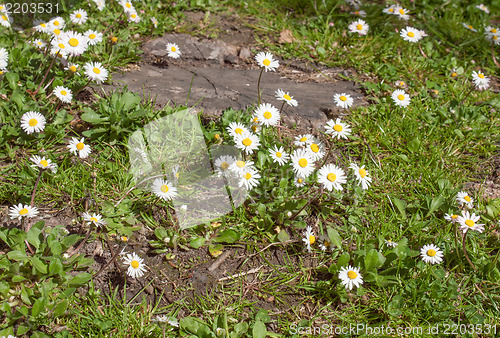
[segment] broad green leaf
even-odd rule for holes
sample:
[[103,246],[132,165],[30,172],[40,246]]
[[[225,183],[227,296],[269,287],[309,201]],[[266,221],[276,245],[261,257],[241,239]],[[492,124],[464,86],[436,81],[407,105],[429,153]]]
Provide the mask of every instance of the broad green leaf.
[[68,300],[66,299],[64,299],[56,305],[53,311],[54,316],[60,316],[64,314],[68,307]]
[[91,274],[84,272],[85,273],[81,273],[75,276],[69,283],[72,286],[79,286],[84,284],[90,280],[92,276]]
[[41,231],[41,230],[36,227],[32,227],[28,232],[27,235],[27,241],[31,244],[37,249],[39,248],[40,244],[40,243],[43,239],[43,235]]
[[280,242],[285,242],[291,239],[287,231],[283,229],[278,233],[277,237]]
[[214,241],[212,242],[219,243],[235,243],[240,237],[239,233],[234,230],[228,229],[223,231],[222,231],[220,235],[212,240]]
[[430,215],[438,209],[443,203],[445,199],[444,198],[442,195],[436,196],[438,197],[433,198],[430,204],[428,213],[427,213],[426,217]]
[[371,249],[367,254],[365,257],[365,267],[366,271],[374,270],[375,269],[381,266],[382,266],[386,259],[381,253],[374,249]]
[[81,115],[81,119],[84,121],[94,124],[98,124],[103,122],[107,120],[107,118],[104,118],[102,117],[97,113],[93,111],[87,111]]
[[336,245],[338,249],[341,249],[342,247],[342,240],[337,230],[334,229],[330,227],[327,228],[327,233],[329,238],[332,242],[332,243]]
[[45,274],[47,273],[47,266],[41,259],[36,256],[32,256],[31,259],[31,261],[33,265],[40,273]]
[[261,321],[264,323],[268,323],[271,319],[271,317],[269,315],[267,310],[262,309],[260,310],[259,310],[255,317],[256,322],[257,321]]
[[19,261],[27,259],[26,253],[19,251],[15,250],[17,251],[11,251],[7,253],[7,257],[12,260]]
[[404,304],[404,300],[403,299],[400,295],[395,295],[389,303],[387,307],[387,312],[392,316],[396,316],[394,317],[400,316],[402,313],[401,307],[402,308]]
[[420,147],[421,143],[419,139],[417,138],[414,139],[408,143],[407,147],[410,152],[414,153],[418,151]]
[[206,239],[202,237],[198,237],[196,238],[190,242],[190,246],[193,248],[197,249],[201,247],[205,244],[206,240]]
[[16,73],[12,72],[8,72],[4,75],[7,81],[10,88],[14,91],[18,87],[19,75]]
[[32,309],[32,316],[34,317],[38,316],[45,307],[46,303],[46,301],[45,297],[39,297],[34,303]]
[[53,257],[50,263],[49,264],[49,274],[52,275],[56,275],[63,271],[63,266],[61,261],[59,257]]
[[349,253],[344,253],[338,258],[337,263],[337,270],[340,270],[342,267],[347,266],[350,260],[350,256]]
[[404,218],[406,218],[406,202],[395,197],[393,197],[392,200],[393,203],[396,207],[400,213],[403,217]]
[[265,338],[267,334],[267,329],[264,323],[263,323],[259,320],[257,320],[254,325],[252,331],[252,336],[255,338]]

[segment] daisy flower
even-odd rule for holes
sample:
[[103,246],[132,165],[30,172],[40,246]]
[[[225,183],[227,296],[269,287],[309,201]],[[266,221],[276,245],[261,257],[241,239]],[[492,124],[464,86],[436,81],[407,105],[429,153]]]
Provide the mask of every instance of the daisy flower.
[[280,166],[284,165],[288,162],[290,158],[289,154],[285,152],[283,146],[278,147],[277,145],[274,145],[274,147],[270,149],[270,155],[274,162],[279,164]]
[[351,129],[349,125],[345,123],[341,122],[340,118],[337,118],[335,121],[331,120],[327,121],[327,122],[325,126],[326,132],[327,134],[331,134],[333,138],[337,137],[338,139],[342,138],[347,139],[348,137],[351,133]]
[[239,176],[243,175],[246,171],[253,170],[255,170],[254,163],[253,161],[247,161],[237,160],[230,164],[229,169],[232,172],[236,175]]
[[400,80],[399,80],[395,82],[395,86],[403,89],[407,87],[406,83],[404,81]]
[[256,170],[252,168],[247,168],[249,169],[244,170],[240,178],[239,185],[241,187],[245,186],[246,190],[250,190],[254,187],[256,187],[259,183],[258,179],[262,177],[260,175]]
[[0,24],[5,27],[9,28],[11,25],[9,16],[7,12],[0,12]]
[[286,92],[282,91],[284,90],[278,89],[275,94],[275,96],[278,100],[285,101],[288,105],[293,106],[297,106],[298,104],[298,103],[293,97],[289,95],[289,92],[284,93]]
[[256,117],[257,117],[259,122],[266,126],[275,126],[278,122],[280,118],[280,114],[277,108],[276,108],[272,105],[268,103],[262,103],[264,104],[260,104],[254,113]]
[[24,205],[20,203],[19,205],[15,206],[15,205],[9,209],[9,215],[11,219],[21,218],[25,217],[30,218],[36,217],[37,216],[39,212],[37,208],[36,207],[32,207],[28,205]]
[[101,42],[103,38],[103,34],[94,30],[87,30],[84,34],[87,39],[88,46],[89,45],[95,45],[100,42]]
[[87,21],[88,17],[88,15],[86,11],[82,9],[79,9],[70,14],[70,19],[73,24],[75,24],[79,25],[83,24]]
[[104,68],[100,62],[87,62],[84,67],[86,76],[90,80],[96,81],[97,85],[102,83],[107,79],[108,75],[108,71]]
[[484,230],[484,224],[480,224],[476,223],[480,218],[480,216],[476,216],[473,212],[472,216],[468,211],[462,211],[462,216],[458,216],[458,222],[461,226],[460,228],[464,233],[470,230],[479,231],[477,232],[482,233]]
[[52,45],[51,52],[53,55],[60,56],[64,58],[69,54],[69,51],[68,46],[66,40],[65,42],[62,38],[60,39],[53,39],[51,45]]
[[393,92],[391,96],[396,105],[402,107],[407,107],[410,103],[410,96],[403,90],[398,89]]
[[307,227],[304,233],[303,234],[304,237],[302,239],[306,247],[307,252],[311,252],[311,245],[315,244],[316,238],[313,231],[311,226],[307,226]]
[[344,109],[347,109],[351,107],[353,103],[353,99],[350,95],[343,93],[341,94],[335,94],[334,96],[334,100],[337,106],[338,106]]
[[484,75],[481,71],[475,72],[477,71],[473,71],[472,73],[472,77],[474,82],[476,86],[479,90],[484,90],[488,88],[489,86],[490,79]]
[[407,27],[401,30],[400,36],[406,41],[408,41],[414,43],[418,42],[422,37],[420,30],[416,29],[412,27],[407,26]]
[[134,12],[136,11],[130,0],[120,0],[119,3],[123,8],[125,12]]
[[366,17],[366,12],[363,10],[358,11],[350,12],[350,14],[356,15],[362,17]]
[[79,67],[78,65],[73,63],[74,64],[68,64],[68,66],[64,68],[64,70],[69,71],[71,71],[73,73],[77,73],[78,67]]
[[62,34],[61,40],[67,45],[67,49],[68,53],[72,56],[78,56],[84,53],[87,48],[87,38],[83,35],[77,32],[71,31]]
[[294,185],[299,188],[304,186],[306,182],[305,183],[305,178],[295,175],[294,178]]
[[33,42],[34,45],[39,48],[43,48],[47,45],[46,44],[43,40],[39,39],[35,39]]
[[397,246],[399,244],[396,242],[394,242],[390,240],[385,240],[385,243],[387,247],[391,247],[393,248]]
[[488,14],[490,13],[488,8],[483,4],[482,3],[480,4],[475,6],[475,7]]
[[317,161],[321,159],[325,154],[324,148],[323,144],[315,139],[313,139],[306,147],[307,150],[311,156],[313,160],[313,161]]
[[328,237],[324,236],[321,238],[319,243],[318,245],[321,251],[325,252],[328,250],[334,251],[333,250],[333,248],[332,243]]
[[214,161],[214,165],[216,172],[217,172],[219,177],[226,174],[231,164],[235,163],[236,162],[236,158],[232,156],[226,155],[224,155],[219,157]]
[[302,147],[306,146],[311,143],[314,139],[314,136],[310,134],[304,134],[295,137],[295,142],[293,143],[297,146],[302,146]]
[[492,26],[486,26],[485,29],[485,34],[488,35],[495,35],[500,33],[499,29]]
[[455,214],[448,214],[446,213],[444,217],[445,219],[446,220],[451,222],[454,223],[458,222],[458,218],[459,216]]
[[32,134],[34,132],[39,132],[43,131],[45,126],[46,120],[44,116],[38,112],[34,111],[29,111],[24,114],[23,115],[21,119],[21,126],[24,131],[28,134]]
[[174,58],[179,58],[181,54],[181,53],[177,44],[173,43],[167,43],[166,48],[166,49],[168,52],[168,56]]
[[395,8],[394,13],[397,17],[403,20],[409,20],[409,12],[408,10],[403,8],[399,6]]
[[154,28],[157,28],[158,24],[158,22],[156,18],[155,17],[151,17],[151,20],[154,26]]
[[499,45],[500,43],[500,34],[489,34],[485,36],[488,41],[492,41],[495,45]]
[[444,255],[440,248],[436,246],[433,244],[429,244],[423,246],[420,251],[422,259],[424,262],[433,264],[440,263],[443,261],[443,257]]
[[371,184],[372,178],[368,176],[368,172],[364,169],[364,165],[360,167],[355,163],[351,163],[349,167],[354,170],[356,178],[359,184],[361,184],[362,188],[362,189],[367,190]]
[[450,73],[450,76],[453,78],[457,76],[458,76],[457,69],[453,68]]
[[38,20],[34,22],[36,23],[35,24],[33,28],[38,32],[43,33],[47,33],[50,31],[50,27],[47,22],[42,21]]
[[50,159],[46,159],[45,157],[41,157],[37,155],[35,155],[29,159],[34,163],[31,167],[35,167],[44,170],[50,170],[54,173],[58,172],[57,171],[57,166],[54,162],[53,164]]
[[70,103],[72,99],[72,91],[69,89],[65,87],[61,86],[57,86],[55,89],[54,87],[53,94],[56,96],[64,103]]
[[254,134],[249,131],[245,132],[244,131],[241,135],[237,135],[234,139],[236,147],[244,151],[245,151],[246,154],[250,154],[260,146],[260,141],[258,136]]
[[5,64],[6,66],[9,58],[9,54],[7,50],[5,48],[1,47],[0,48],[0,64]]
[[249,132],[249,131],[242,123],[238,122],[231,122],[227,128],[226,129],[230,135],[234,138],[238,136],[243,134],[245,132]]
[[82,215],[84,220],[84,221],[89,222],[93,224],[98,227],[101,227],[106,224],[106,221],[102,219],[102,215],[94,213],[92,215],[89,213],[85,212],[84,211]]
[[457,194],[456,199],[456,200],[460,206],[465,204],[468,208],[473,208],[473,202],[474,202],[473,198],[470,197],[467,192],[461,191]]
[[123,259],[123,265],[124,263],[127,267],[128,265],[127,274],[132,277],[135,278],[143,276],[146,270],[146,266],[143,262],[143,259],[139,257],[136,253],[131,253],[133,254],[128,253]]
[[265,71],[275,71],[279,66],[279,61],[274,59],[273,55],[271,53],[263,52],[259,52],[255,57],[255,59],[260,67],[264,67]]
[[332,191],[333,189],[341,191],[343,190],[342,184],[346,183],[347,179],[346,180],[345,172],[339,167],[333,164],[328,164],[319,169],[318,174],[318,183],[322,183],[326,190]]
[[478,32],[477,31],[473,26],[469,24],[463,23],[462,25],[466,28],[474,32]]
[[102,11],[104,9],[105,5],[105,0],[93,0],[95,4],[96,4],[99,11]]
[[177,196],[177,188],[173,186],[173,184],[167,181],[160,178],[156,178],[153,183],[152,186],[152,192],[157,196],[165,200],[170,200]]
[[369,27],[369,26],[365,21],[360,19],[353,22],[348,26],[350,33],[357,33],[361,36],[362,35],[366,35],[368,31]]
[[89,145],[84,143],[84,138],[82,137],[79,141],[78,139],[73,137],[68,146],[67,146],[72,153],[79,156],[81,158],[86,158],[91,153],[91,149]]
[[313,166],[314,161],[312,157],[307,150],[303,149],[296,149],[291,156],[291,161],[295,174],[300,177],[305,178],[309,176],[314,170],[314,164]]
[[397,8],[397,5],[392,5],[383,9],[383,13],[390,14],[396,14],[394,13],[396,8]]
[[50,26],[52,30],[57,28],[57,29],[61,30],[64,29],[65,25],[65,22],[63,18],[61,17],[57,17],[52,19],[48,22],[49,28]]
[[346,288],[347,289],[352,290],[353,286],[359,287],[359,286],[363,284],[363,279],[359,271],[359,268],[355,268],[349,265],[348,267],[342,267],[337,277],[341,280],[341,284],[345,286]]
[[256,123],[252,123],[251,127],[250,128],[252,132],[256,134],[260,134],[262,130],[262,126],[260,124]]
[[128,12],[126,11],[127,16],[130,23],[131,22],[137,23],[141,20],[136,11],[130,12]]

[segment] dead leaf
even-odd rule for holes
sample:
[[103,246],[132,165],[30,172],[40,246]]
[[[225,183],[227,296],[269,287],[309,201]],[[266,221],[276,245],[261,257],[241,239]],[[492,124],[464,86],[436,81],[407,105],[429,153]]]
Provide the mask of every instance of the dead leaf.
[[288,29],[284,29],[280,34],[279,43],[289,43],[296,42],[297,40],[293,35],[292,31]]

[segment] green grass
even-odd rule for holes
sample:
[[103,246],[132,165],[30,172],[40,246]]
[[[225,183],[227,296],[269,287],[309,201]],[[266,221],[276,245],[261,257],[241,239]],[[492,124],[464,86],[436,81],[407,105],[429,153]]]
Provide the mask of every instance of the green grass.
[[[396,32],[408,25],[383,13],[381,5],[372,2],[363,6],[370,29],[367,36],[354,36],[346,30],[353,17],[343,1],[249,1],[235,11],[244,19],[252,18],[258,44],[254,51],[270,51],[283,60],[295,58],[356,71],[352,77],[337,76],[360,84],[370,105],[352,109],[344,119],[354,131],[348,140],[326,142],[332,150],[330,161],[348,170],[350,161],[365,165],[374,182],[366,192],[359,188],[351,174],[342,192],[326,193],[311,177],[306,188],[293,187],[291,170],[280,169],[263,149],[251,157],[263,177],[247,202],[213,223],[180,230],[171,205],[139,189],[134,189],[126,144],[129,134],[154,120],[182,110],[182,106],[160,109],[125,90],[109,96],[92,94],[92,102],[75,101],[62,106],[54,96],[48,97],[53,86],[64,84],[76,91],[87,84],[85,77],[69,76],[58,64],[50,70],[46,83],[54,77],[53,85],[33,96],[52,59],[25,43],[34,37],[32,32],[1,31],[0,45],[9,51],[8,72],[0,77],[0,204],[7,206],[29,204],[38,173],[29,160],[32,155],[46,156],[58,164],[58,174],[42,173],[34,204],[45,212],[66,212],[79,222],[68,237],[57,227],[46,228],[39,222],[28,232],[0,227],[0,335],[69,337],[102,336],[134,337],[189,336],[299,336],[294,328],[341,327],[363,323],[373,326],[410,327],[458,324],[475,325],[476,332],[498,322],[500,264],[495,258],[500,249],[498,231],[500,199],[485,199],[476,191],[473,210],[486,225],[483,233],[470,232],[464,241],[471,266],[462,248],[461,230],[444,219],[445,213],[458,213],[455,196],[470,182],[481,184],[492,179],[498,152],[499,123],[497,90],[472,91],[471,70],[481,70],[496,83],[500,72],[493,61],[491,47],[480,31],[495,18],[476,9],[475,4],[464,1],[440,2],[431,0],[405,3],[413,18],[408,24],[428,33],[419,46],[404,42]],[[235,10],[237,2],[194,1],[177,3],[151,0],[134,3],[143,18],[137,25],[118,20],[97,47],[80,57],[79,62],[98,61],[112,71],[139,60],[142,38],[191,29],[184,16],[187,9],[222,13]],[[105,251],[112,236],[130,236],[129,252],[140,245],[149,254],[147,279],[112,285],[109,293],[94,288],[92,255],[61,256],[75,248],[89,230],[91,243],[102,242]],[[249,258],[236,261],[235,279],[214,281],[215,288],[207,293],[192,284],[192,271],[228,249]],[[207,145],[216,144],[215,133],[230,141],[226,128],[231,121],[249,123],[252,110],[246,112],[227,110],[222,118],[203,125]],[[101,13],[84,1],[78,3],[92,14],[87,26],[103,32],[119,16],[119,4],[110,1]],[[19,118],[28,110],[41,111],[49,121],[44,132],[27,135],[19,128]],[[364,286],[347,291],[337,277],[339,270],[348,264],[361,268]],[[420,247],[431,242],[444,249],[444,262],[430,266],[420,260]],[[67,151],[67,140],[84,136],[92,146],[91,156],[83,161]],[[101,230],[78,228],[83,211],[102,213],[108,224]],[[396,108],[390,97],[399,79],[405,82],[412,102],[408,108]],[[304,251],[302,239],[305,226],[313,226],[318,239],[311,254]],[[164,279],[176,283],[173,302],[165,302],[156,283]],[[204,29],[195,34],[217,37],[216,19],[209,15]],[[268,148],[277,141],[276,130],[265,129],[260,140]],[[290,29],[297,41],[281,44],[274,42],[283,29]],[[180,328],[155,322],[157,314],[177,318]],[[316,245],[321,240],[331,241],[332,251],[323,253]],[[160,274],[163,265],[172,263],[177,276]],[[464,21],[480,30],[477,34],[462,27]],[[397,248],[387,248],[385,240],[399,241]],[[500,2],[490,3],[490,13],[498,12]],[[283,145],[291,150],[292,139],[284,136]],[[131,285],[136,293],[132,300],[126,291]],[[145,291],[149,282],[156,286],[152,294]],[[152,27],[151,16],[159,20],[159,28]],[[111,36],[118,37],[118,44],[110,43]],[[24,240],[35,250],[31,254]],[[452,69],[460,75],[451,78]],[[19,221],[8,221],[19,228]],[[123,201],[115,205],[131,189]]]

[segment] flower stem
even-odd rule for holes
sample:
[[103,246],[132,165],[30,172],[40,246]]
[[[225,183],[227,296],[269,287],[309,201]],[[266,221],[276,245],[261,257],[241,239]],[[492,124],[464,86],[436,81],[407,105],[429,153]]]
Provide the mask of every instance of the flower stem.
[[471,88],[471,89],[461,101],[457,107],[461,106],[463,103],[471,93],[474,89],[474,87]]
[[279,128],[281,121],[281,114],[282,114],[285,103],[285,101],[284,101],[280,109],[279,115],[280,113],[280,119],[278,121],[278,138],[280,142],[282,142],[281,133],[281,129]]
[[264,70],[264,67],[262,67],[261,70],[258,81],[258,89],[257,87],[258,93],[258,105],[262,104],[261,103],[261,96],[260,87],[261,77]]
[[30,206],[32,207],[34,203],[35,194],[41,177],[42,175],[42,170],[39,170],[39,172],[34,188],[31,199]]
[[300,209],[293,215],[288,219],[291,221],[297,217],[312,201],[317,199],[323,192],[323,187],[321,187],[318,193],[315,197],[308,200],[301,209]]
[[53,57],[51,62],[46,72],[39,85],[37,89],[33,94],[34,95],[36,95],[39,91],[41,87],[49,73],[57,57],[57,55]]
[[493,61],[497,67],[500,67],[500,65],[496,59],[494,53],[494,42],[492,38],[491,49],[491,53]]
[[468,232],[468,230],[464,233],[463,238],[462,245],[463,251],[467,260],[471,266],[475,271],[477,270],[476,268],[470,259],[467,253],[465,245],[466,245],[466,236]]

